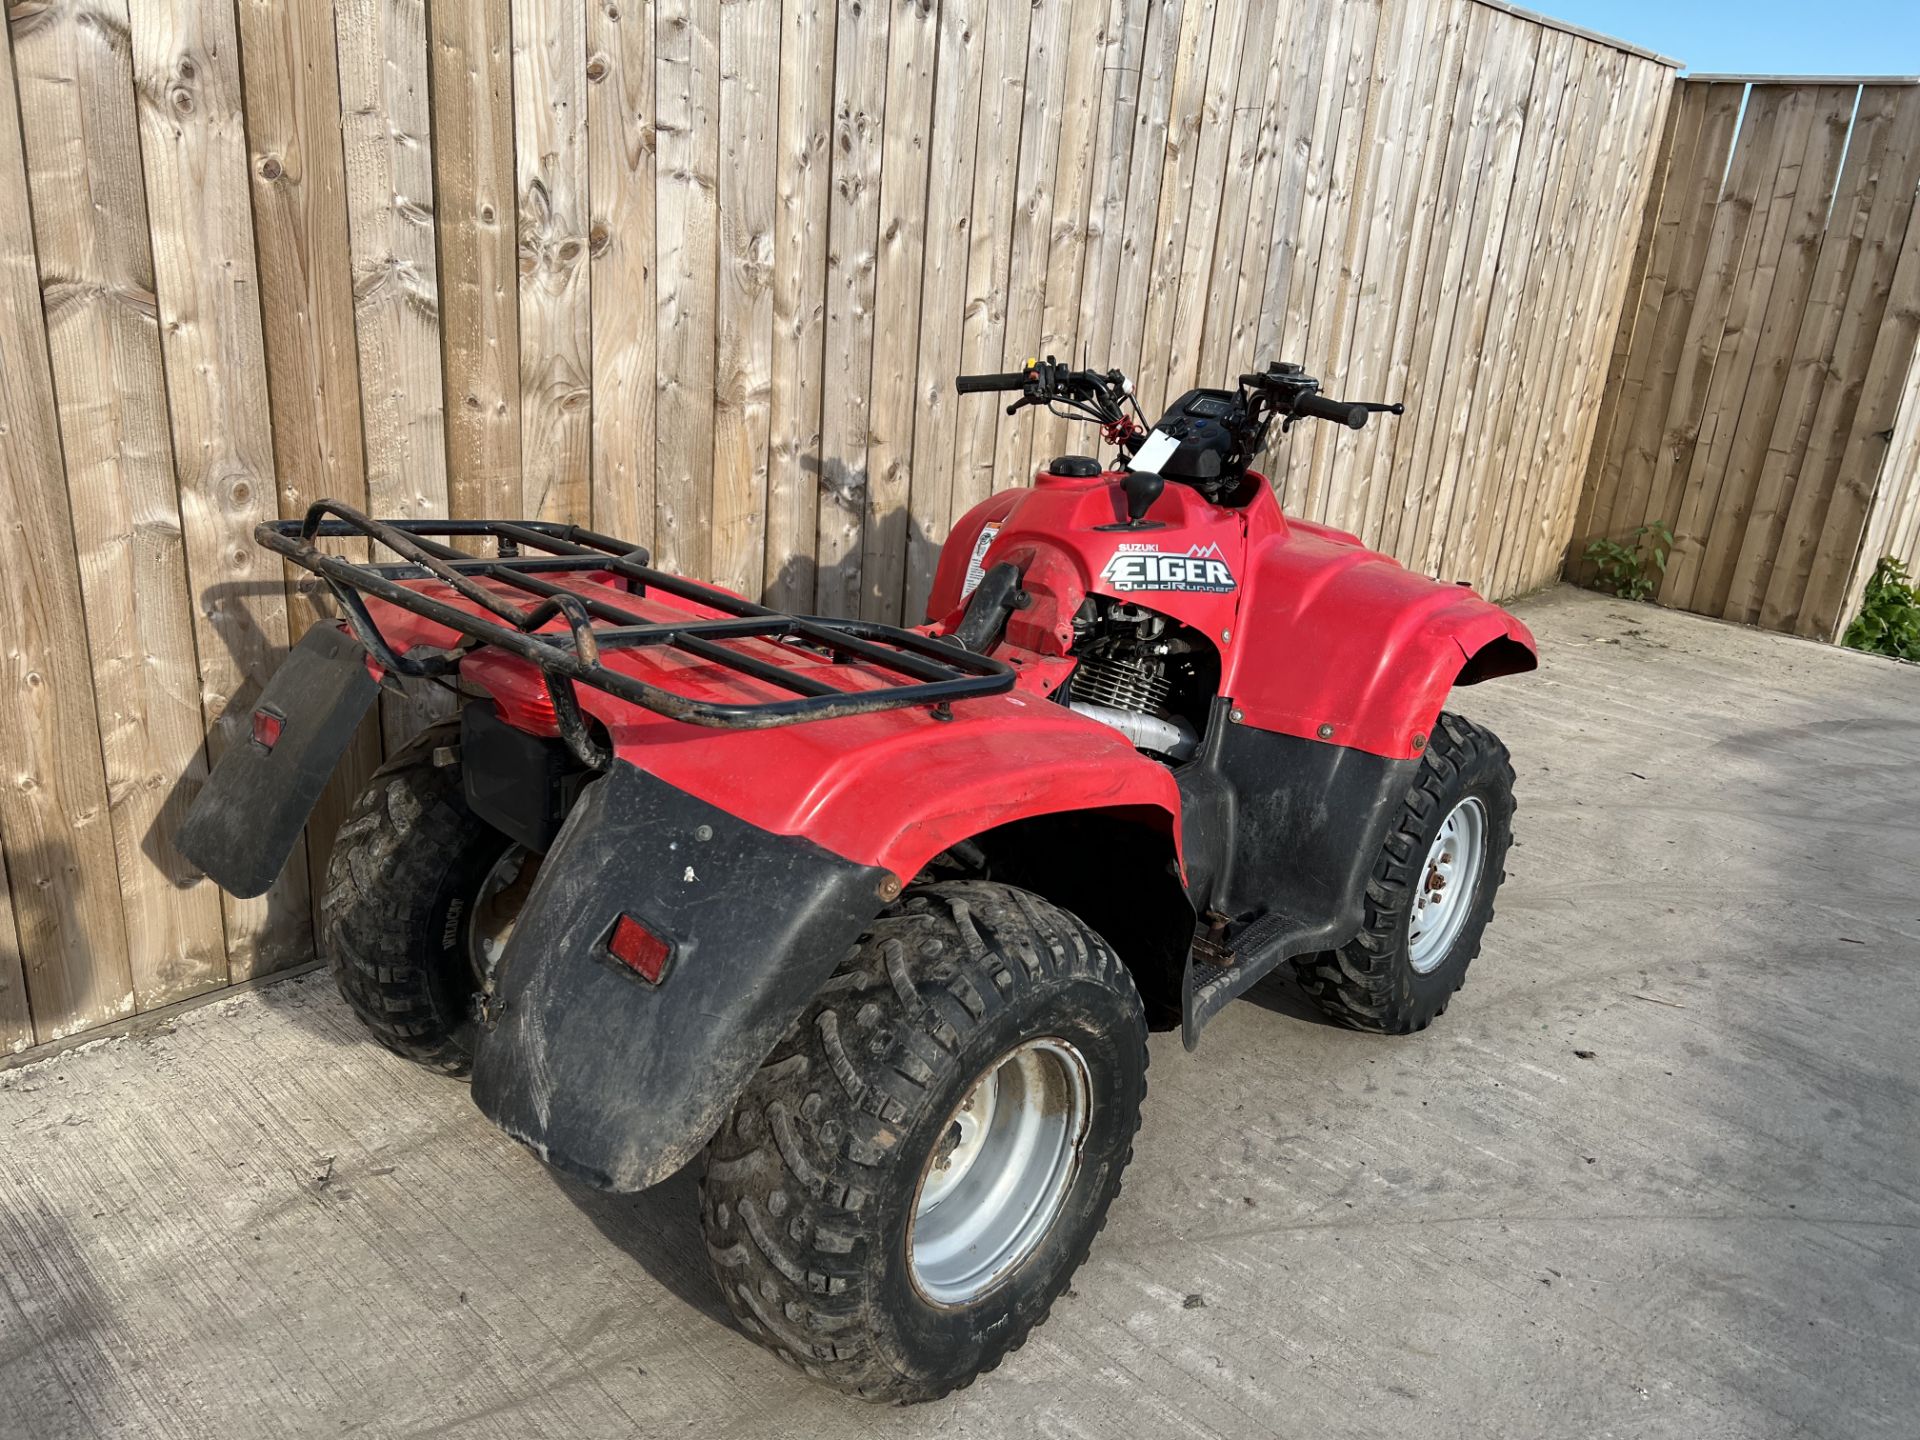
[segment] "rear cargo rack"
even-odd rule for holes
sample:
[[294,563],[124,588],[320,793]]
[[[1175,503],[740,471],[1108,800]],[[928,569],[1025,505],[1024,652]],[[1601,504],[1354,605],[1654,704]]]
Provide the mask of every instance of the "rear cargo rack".
[[[760,606],[712,586],[652,569],[647,550],[581,526],[537,521],[475,520],[376,520],[339,501],[321,500],[299,521],[268,522],[255,529],[258,543],[324,578],[340,602],[353,632],[380,665],[403,676],[446,676],[477,644],[494,647],[533,662],[545,678],[565,740],[584,758],[603,766],[607,758],[580,715],[574,687],[582,683],[662,715],[706,727],[753,729],[926,705],[946,719],[953,701],[1005,693],[1015,682],[1010,666],[949,642],[881,623],[796,616]],[[705,700],[649,684],[601,663],[606,650],[641,647],[667,647],[789,694],[791,698],[736,702]],[[725,617],[660,622],[607,600],[576,592],[549,577],[609,571],[643,592],[652,589],[718,611]],[[901,679],[879,688],[846,689],[818,677],[832,666],[786,668],[728,646],[741,640],[791,641],[835,663],[857,662]],[[395,653],[361,597],[371,596],[458,632],[469,640],[449,651]],[[319,538],[366,538],[402,557],[399,562],[357,562],[319,550]],[[487,613],[475,614],[401,582],[435,578]],[[497,556],[477,557],[444,541],[491,537]],[[524,591],[536,602],[524,607],[480,583],[483,579]],[[567,632],[540,632],[557,618],[567,623]]]

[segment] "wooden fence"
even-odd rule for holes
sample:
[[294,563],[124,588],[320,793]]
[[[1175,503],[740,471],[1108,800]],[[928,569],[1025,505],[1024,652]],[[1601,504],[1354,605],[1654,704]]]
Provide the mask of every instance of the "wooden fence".
[[394,516],[513,514],[584,520],[652,546],[662,562],[795,607],[914,619],[953,517],[1050,454],[1095,440],[1052,419],[954,399],[950,377],[1053,351],[1126,367],[1148,402],[1278,357],[1304,360],[1343,395],[1405,399],[1408,415],[1358,434],[1312,429],[1273,463],[1291,509],[1350,527],[1421,568],[1510,593],[1551,579],[1563,551],[1672,80],[1665,62],[1477,0],[842,0],[19,0],[0,57],[0,620],[7,639],[0,699],[0,1051],[51,1040],[310,956],[312,892],[341,803],[380,755],[370,727],[278,888],[256,902],[223,897],[175,856],[169,839],[229,729],[317,603],[250,542],[253,526],[329,495]]
[[1920,337],[1920,225],[1913,222],[1920,167],[1920,83],[1680,81],[1613,353],[1608,395],[1571,546],[1575,563],[1591,537],[1630,540],[1635,528],[1658,520],[1677,537],[1658,594],[1661,603],[1830,640],[1856,605],[1864,574],[1886,547],[1914,554],[1915,451],[1920,402],[1907,403],[1903,448],[1893,444]]

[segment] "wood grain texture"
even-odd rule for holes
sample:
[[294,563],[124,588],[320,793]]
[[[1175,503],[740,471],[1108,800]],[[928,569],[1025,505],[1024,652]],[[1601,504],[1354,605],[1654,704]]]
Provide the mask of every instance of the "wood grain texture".
[[[251,701],[266,684],[289,642],[288,608],[279,562],[252,542],[255,525],[278,517],[264,349],[234,12],[215,0],[176,4],[137,0],[132,9],[132,55],[153,246],[157,299],[188,573],[196,605],[196,638],[210,761],[217,762],[227,745],[244,741]],[[249,902],[223,896],[229,976],[238,980],[311,957],[308,862],[303,840],[269,893]]]
[[[1029,33],[1025,81],[1007,277],[1004,354],[993,370],[1012,371],[1044,353],[1039,346],[1044,319],[1047,277],[1053,260],[1052,219],[1062,117],[1067,102],[1066,83],[1070,59],[1082,38],[1070,32],[1073,0],[1044,0],[1034,7]],[[1008,415],[1004,399],[999,406],[992,488],[1029,483],[1035,471],[1031,459],[1039,409],[1029,407]]]
[[590,518],[591,373],[592,369],[588,245],[585,14],[584,0],[513,0],[513,89],[518,239],[521,421],[521,475],[525,508],[537,518],[584,522]]
[[380,516],[419,517],[447,514],[448,497],[438,280],[424,0],[336,0],[335,13],[369,501]]
[[[1558,433],[1559,453],[1571,459],[1564,472],[1571,483],[1579,474],[1582,460],[1592,443],[1606,371],[1601,359],[1607,348],[1606,334],[1624,312],[1633,252],[1629,228],[1618,224],[1618,217],[1642,212],[1658,159],[1658,143],[1672,94],[1666,78],[1642,69],[1618,89],[1607,132],[1615,149],[1613,199],[1602,223],[1605,239],[1590,246],[1599,257],[1611,252],[1611,261],[1591,265],[1578,360],[1581,392],[1570,413],[1575,422]],[[1571,533],[1579,497],[1575,483],[1559,486],[1528,544],[1526,567],[1514,589],[1529,589],[1557,576]],[[1609,69],[1626,67],[1618,53],[1604,57]]]
[[[769,411],[768,497],[763,585],[768,604],[811,609],[816,599],[815,549],[822,461],[822,413],[830,196],[833,156],[836,11],[833,0],[786,0],[782,13],[774,244],[772,381]],[[942,513],[935,527],[944,534],[946,518]]]
[[[449,515],[460,519],[531,514],[523,486],[516,166],[509,0],[473,0],[457,5],[435,4],[428,11],[435,131],[432,153],[440,282],[439,303]],[[597,4],[588,9],[589,25],[602,11]]]
[[1108,362],[1140,381],[1147,299],[1154,260],[1158,207],[1174,90],[1178,76],[1182,39],[1189,31],[1186,18],[1191,0],[1153,0],[1147,5],[1139,95],[1135,109],[1117,257],[1111,292],[1112,321],[1106,351]]
[[1782,231],[1778,246],[1762,258],[1750,286],[1754,295],[1743,321],[1754,328],[1752,342],[1741,345],[1738,365],[1716,369],[1716,385],[1725,373],[1740,384],[1735,422],[1717,433],[1706,463],[1721,470],[1720,483],[1704,544],[1695,552],[1675,552],[1679,568],[1694,570],[1684,606],[1705,613],[1721,613],[1727,606],[1742,537],[1748,524],[1773,421],[1779,412],[1807,305],[1858,95],[1854,87],[1819,87],[1806,92],[1805,138],[1797,153],[1785,154],[1776,180],[1774,210],[1787,210],[1783,225],[1775,216],[1770,227]]
[[651,547],[655,522],[655,409],[657,389],[656,201],[654,11],[652,0],[593,0],[587,11],[587,137],[591,223],[589,233],[592,328],[592,514],[595,529]]
[[[1007,289],[1026,82],[1026,56],[1032,10],[1028,7],[990,4],[982,19],[982,91],[972,188],[959,372],[996,372],[1020,361],[1011,355],[1021,342],[1007,336]],[[975,397],[958,403],[951,477],[951,516],[956,520],[1000,486],[995,445],[1002,408],[988,397]]]
[[1821,239],[1810,292],[1771,423],[1747,522],[1741,529],[1733,576],[1722,612],[1726,618],[1750,624],[1757,621],[1811,434],[1819,398],[1829,379],[1832,355],[1846,311],[1847,295],[1883,175],[1888,146],[1897,140],[1898,89],[1884,87],[1862,91],[1831,213]]
[[192,615],[166,406],[125,14],[119,5],[68,2],[15,29],[17,80],[49,348],[59,419],[123,906],[136,1006],[147,1009],[226,982],[227,964],[218,891],[172,850],[172,838],[206,769]]
[[1660,243],[1670,254],[1658,272],[1663,286],[1658,309],[1635,338],[1623,408],[1605,465],[1605,481],[1594,471],[1587,484],[1611,484],[1615,496],[1604,524],[1597,509],[1591,526],[1575,537],[1576,551],[1598,535],[1623,540],[1639,525],[1653,521],[1670,524],[1675,513],[1655,510],[1654,481],[1661,460],[1664,422],[1713,233],[1714,217],[1745,92],[1739,85],[1685,85],[1686,95],[1701,95],[1698,137],[1671,169],[1663,193]]
[[1150,206],[1155,217],[1148,263],[1143,275],[1141,341],[1133,379],[1142,403],[1150,416],[1159,413],[1169,398],[1169,346],[1180,282],[1179,268],[1186,253],[1185,236],[1205,119],[1209,58],[1216,29],[1232,30],[1240,11],[1235,7],[1210,7],[1192,3],[1182,9],[1164,136],[1164,155],[1153,189],[1132,202]]
[[[269,0],[243,0],[237,9],[244,60],[242,74],[260,280],[261,316],[280,514],[298,518],[316,501],[330,497],[364,509],[367,502],[335,43],[331,12],[323,6],[284,6]],[[380,759],[379,724],[370,718],[358,731],[314,810],[307,829],[310,891],[322,894],[334,835]],[[289,638],[296,641],[312,623],[333,618],[337,607],[319,577],[290,564],[282,566],[289,597]],[[363,544],[342,551],[364,557]]]
[[[1860,247],[1833,347],[1830,378],[1822,390],[1760,612],[1761,626],[1802,630],[1801,617],[1815,568],[1824,550],[1838,545],[1852,551],[1858,539],[1833,526],[1832,516],[1873,357],[1889,307],[1905,240],[1911,239],[1915,171],[1920,168],[1920,87],[1901,87],[1893,141],[1879,159],[1881,178],[1861,230]],[[1864,498],[1859,488],[1875,482],[1856,473],[1850,476],[1856,513],[1864,515]]]
[[948,529],[956,428],[963,410],[974,404],[955,393],[954,378],[964,369],[963,328],[972,224],[973,178],[985,79],[984,58],[986,0],[946,0],[939,17],[938,60],[931,117],[927,206],[914,392],[913,462],[908,495],[907,549],[902,611],[906,623],[918,623],[924,614],[938,556],[936,539]]
[[1796,633],[1824,640],[1837,638],[1843,618],[1841,607],[1852,585],[1867,520],[1885,478],[1885,466],[1911,371],[1920,356],[1920,224],[1913,223],[1913,195],[1908,188],[1908,220],[1864,373],[1858,402],[1847,430],[1820,545],[1816,549],[1794,626]]
[[[1707,88],[1676,83],[1642,218],[1642,232],[1630,278],[1627,304],[1616,330],[1602,409],[1576,508],[1575,536],[1591,536],[1606,525],[1619,493],[1621,450],[1644,388],[1649,347],[1644,342],[1651,333],[1667,295],[1679,226],[1679,198],[1692,172],[1693,157],[1701,137]],[[1569,552],[1565,573],[1573,579],[1584,558]]]
[[918,354],[930,163],[930,130],[939,32],[933,5],[910,0],[896,9],[889,29],[886,122],[882,161],[874,287],[875,316],[884,318],[884,327],[877,326],[869,393],[869,422],[865,466],[867,479],[858,613],[864,618],[896,623],[900,617],[909,548],[921,542],[911,534],[909,508],[917,391],[914,357]]
[[714,400],[719,65],[718,0],[661,0],[655,11],[656,99],[656,289],[657,381],[655,449],[655,560],[664,567],[700,576],[707,569],[712,508]]
[[821,614],[852,616],[859,612],[862,545],[867,507],[867,451],[871,428],[869,401],[875,344],[874,296],[878,259],[890,9],[861,0],[841,0],[836,27],[834,104],[825,319],[822,438],[817,490],[816,603]]
[[1488,312],[1477,348],[1479,359],[1471,393],[1460,422],[1462,434],[1454,512],[1437,540],[1435,568],[1438,574],[1487,587],[1486,566],[1475,542],[1483,515],[1515,511],[1514,497],[1499,491],[1501,472],[1493,458],[1502,399],[1517,386],[1511,371],[1526,311],[1519,298],[1536,279],[1537,239],[1551,220],[1542,210],[1554,191],[1549,181],[1556,159],[1555,140],[1570,133],[1561,123],[1563,104],[1577,97],[1574,38],[1550,33],[1541,37],[1523,120],[1518,155],[1496,245],[1495,270],[1488,283]]
[[1095,117],[1094,170],[1090,180],[1078,332],[1094,366],[1106,369],[1119,363],[1114,354],[1117,305],[1124,303],[1117,288],[1125,254],[1128,196],[1132,178],[1135,145],[1146,84],[1145,66],[1155,17],[1167,13],[1167,0],[1111,0],[1103,34],[1104,48],[1099,67],[1101,86]]
[[[130,1013],[135,1006],[106,778],[99,742],[83,605],[34,252],[28,244],[0,246],[0,569],[8,578],[0,588],[0,757],[0,843],[5,846],[18,948],[37,1040],[44,1043]],[[17,109],[0,104],[0,235],[30,236],[34,227]],[[0,43],[0,96],[14,94],[12,46]],[[17,997],[7,1008],[18,1026]]]
[[[1050,236],[1036,353],[1060,355],[1078,366],[1107,364],[1083,349],[1081,299],[1089,242],[1089,215],[1096,162],[1097,114],[1105,65],[1119,63],[1112,53],[1114,37],[1107,27],[1112,8],[1109,0],[1074,0],[1066,22],[1079,43],[1069,47],[1063,78],[1049,227]],[[1031,417],[1026,469],[1035,470],[1059,453],[1098,448],[1098,432],[1086,423],[1035,411]]]
[[775,155],[778,108],[780,20],[778,0],[741,0],[723,7],[721,15],[720,150],[718,209],[719,256],[716,325],[714,497],[709,578],[741,593],[757,593],[764,573],[773,333],[772,278],[777,201]]
[[1678,538],[1658,595],[1664,604],[1831,639],[1863,583],[1868,551],[1892,538],[1897,521],[1882,506],[1902,504],[1884,478],[1911,358],[1900,292],[1905,243],[1920,175],[1920,87],[1808,82],[1682,82],[1673,98],[1669,130],[1612,348],[1606,393],[1590,382],[1571,414],[1597,417],[1570,437],[1594,434],[1582,491],[1568,526],[1570,575],[1593,577],[1582,552],[1598,536],[1631,542],[1636,526],[1673,524]]

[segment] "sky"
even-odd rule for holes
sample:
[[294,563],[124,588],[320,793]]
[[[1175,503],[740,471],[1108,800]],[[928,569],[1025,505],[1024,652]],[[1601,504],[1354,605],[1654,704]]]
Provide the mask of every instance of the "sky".
[[1920,76],[1920,0],[1768,0],[1516,0],[1522,6],[1684,61],[1694,73],[1887,75]]

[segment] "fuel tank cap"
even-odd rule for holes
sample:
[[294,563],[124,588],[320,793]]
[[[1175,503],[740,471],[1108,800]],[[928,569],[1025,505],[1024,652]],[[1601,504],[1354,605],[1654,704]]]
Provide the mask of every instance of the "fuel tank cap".
[[1102,467],[1094,457],[1076,454],[1065,454],[1054,458],[1046,467],[1049,472],[1064,478],[1084,479],[1098,477],[1102,472]]

